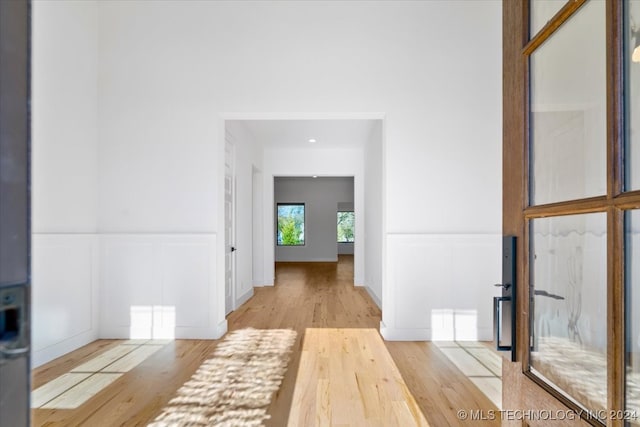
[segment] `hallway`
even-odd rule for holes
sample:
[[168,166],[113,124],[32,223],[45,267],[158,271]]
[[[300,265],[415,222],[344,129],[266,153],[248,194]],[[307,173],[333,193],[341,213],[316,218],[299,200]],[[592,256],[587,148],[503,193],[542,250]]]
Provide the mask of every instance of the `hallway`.
[[[269,409],[272,418],[266,424],[273,427],[286,425],[292,398],[305,328],[379,328],[381,313],[364,289],[353,286],[353,256],[340,256],[339,263],[278,263],[276,267],[276,286],[256,288],[254,297],[228,317],[229,330],[251,327],[258,328],[292,328],[299,333],[287,372],[280,389],[273,399]],[[165,345],[75,410],[33,409],[33,425],[89,425],[93,426],[142,425],[153,419],[178,387],[190,377],[197,368],[213,351],[217,341],[178,340]],[[493,403],[467,378],[455,366],[435,344],[422,342],[385,342],[386,346],[419,406],[430,424],[434,426],[456,426],[464,423],[457,418],[457,410],[497,410]],[[35,389],[97,356],[123,343],[123,340],[100,340],[39,368],[34,371],[33,385]],[[490,421],[474,421],[474,425],[499,425],[500,420]]]

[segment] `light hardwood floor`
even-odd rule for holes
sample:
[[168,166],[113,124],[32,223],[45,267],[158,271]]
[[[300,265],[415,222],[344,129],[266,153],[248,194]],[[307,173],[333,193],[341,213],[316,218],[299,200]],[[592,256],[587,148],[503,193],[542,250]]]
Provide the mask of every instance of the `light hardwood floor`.
[[370,427],[428,427],[426,420],[388,352],[380,335],[376,329],[353,328],[308,328],[305,333],[300,363],[287,427],[307,426],[312,427],[334,426],[339,427],[357,426]]
[[[248,327],[263,328],[291,328],[299,332],[286,375],[269,408],[271,419],[266,422],[267,426],[280,427],[287,425],[299,363],[305,328],[379,328],[381,312],[364,289],[353,287],[353,257],[341,255],[339,263],[277,263],[275,287],[256,288],[254,297],[228,317],[230,330]],[[179,340],[165,345],[78,408],[73,410],[51,409],[33,409],[33,426],[129,426],[144,425],[154,419],[173,394],[212,353],[217,341]],[[436,427],[465,425],[456,415],[458,410],[497,410],[493,403],[432,343],[418,342],[385,342],[385,346],[393,358],[404,380],[429,424]],[[33,390],[123,343],[117,340],[100,340],[36,369],[33,374]],[[466,425],[495,426],[501,424],[499,420],[475,421]]]

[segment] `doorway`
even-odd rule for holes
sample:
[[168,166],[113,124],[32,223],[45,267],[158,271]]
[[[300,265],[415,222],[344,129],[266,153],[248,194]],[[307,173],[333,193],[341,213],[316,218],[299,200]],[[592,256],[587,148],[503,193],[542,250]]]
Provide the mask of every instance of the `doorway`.
[[[314,175],[318,177],[351,177],[354,192],[353,205],[355,228],[359,241],[352,243],[354,254],[354,284],[365,286],[378,305],[382,305],[382,282],[383,190],[383,121],[379,115],[356,114],[352,115],[276,115],[272,114],[243,116],[234,114],[223,117],[224,132],[233,134],[236,150],[235,178],[236,190],[236,242],[238,250],[235,254],[236,267],[235,302],[236,308],[253,295],[253,286],[273,286],[275,282],[276,238],[275,230],[277,217],[274,195],[274,177],[292,178],[301,177],[312,180]],[[337,246],[337,201],[332,218],[334,253]]]
[[355,228],[354,201],[354,177],[327,177],[274,177],[274,205],[276,220],[274,225],[275,243],[275,262],[337,262],[339,253],[345,256],[353,256],[360,237]]

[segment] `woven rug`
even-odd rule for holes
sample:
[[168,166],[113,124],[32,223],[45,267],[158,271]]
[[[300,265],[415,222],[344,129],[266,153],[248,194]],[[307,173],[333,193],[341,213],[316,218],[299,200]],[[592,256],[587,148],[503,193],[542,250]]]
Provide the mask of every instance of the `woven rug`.
[[176,395],[149,426],[156,427],[179,426],[245,426],[250,427],[263,425],[263,421],[269,417],[266,411],[274,392],[278,390],[286,370],[292,346],[296,338],[296,331],[284,329],[276,330],[261,330],[249,328],[231,332],[216,348],[212,357],[203,363],[189,381],[178,390]]

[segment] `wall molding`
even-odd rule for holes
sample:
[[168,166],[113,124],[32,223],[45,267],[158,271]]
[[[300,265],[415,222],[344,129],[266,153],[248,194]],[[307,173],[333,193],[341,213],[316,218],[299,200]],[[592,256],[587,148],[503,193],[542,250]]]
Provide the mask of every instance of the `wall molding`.
[[88,344],[98,339],[97,331],[92,329],[50,346],[38,349],[32,348],[31,355],[31,367],[34,368],[38,367],[68,353]]
[[39,366],[91,342],[98,338],[99,321],[98,316],[99,270],[99,240],[97,235],[92,233],[32,233],[32,284],[31,288],[32,318],[32,367]]
[[[380,327],[380,332],[383,338],[388,341],[432,341],[432,329],[430,328],[404,329],[400,328],[392,328],[386,327],[382,321]],[[493,329],[489,328],[478,328],[477,331],[478,332],[477,341],[481,341],[489,342],[493,341]],[[475,341],[477,340],[463,339],[454,339],[458,342],[471,341]]]
[[364,285],[364,287],[367,292],[372,299],[378,307],[378,308],[382,309],[382,301],[368,285]]
[[492,297],[498,295],[499,290],[491,285],[501,280],[501,234],[457,234],[393,233],[386,236],[386,254],[387,258],[383,288],[383,308],[384,330],[380,331],[387,340],[431,340],[433,336],[440,340],[459,338],[468,339],[491,340],[493,332]]
[[236,310],[240,307],[246,302],[254,295],[254,291],[253,288],[251,288],[239,296],[236,300],[235,305],[235,310]]
[[226,319],[225,320],[219,323],[216,328],[215,333],[214,339],[218,339],[223,337],[227,332],[228,330],[228,323]]
[[151,338],[162,330],[178,338],[211,339],[218,337],[216,303],[217,240],[215,234],[112,234],[100,236],[100,263],[101,267],[100,290],[100,338]]

